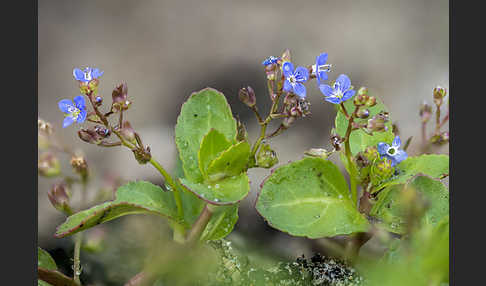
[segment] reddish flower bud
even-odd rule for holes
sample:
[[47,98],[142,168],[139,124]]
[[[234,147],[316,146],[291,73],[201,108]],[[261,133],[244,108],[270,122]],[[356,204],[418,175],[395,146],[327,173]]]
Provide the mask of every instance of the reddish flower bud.
[[147,148],[137,148],[133,150],[132,150],[135,156],[135,157],[139,164],[145,164],[150,161],[151,157],[151,151],[149,146],[145,147]]
[[425,123],[429,121],[432,114],[432,107],[425,102],[421,105],[419,114],[421,118],[423,123]]
[[371,130],[369,131],[383,132],[388,130],[387,126],[385,126],[385,123],[389,121],[389,116],[388,112],[380,112],[368,120],[367,129]]
[[131,122],[126,121],[124,123],[123,121],[122,127],[120,131],[121,135],[127,140],[134,144],[136,144],[136,139],[135,132],[130,123]]
[[70,163],[73,168],[73,171],[81,175],[82,176],[87,176],[88,172],[88,167],[86,159],[82,156],[78,155],[75,155],[71,158]]
[[112,105],[112,110],[117,111],[124,110],[128,109],[131,104],[127,97],[127,85],[124,83],[122,83],[113,90],[112,95],[113,102]]
[[38,171],[39,175],[46,177],[54,177],[60,174],[60,163],[56,156],[55,155],[49,152],[48,152],[41,154],[41,155],[38,161]]
[[365,119],[369,117],[369,110],[367,109],[359,109],[356,115],[357,115],[357,117],[361,119]]
[[438,86],[434,88],[433,93],[434,103],[438,106],[442,105],[443,101],[443,99],[446,95],[446,93],[447,93],[445,88]]
[[69,205],[70,194],[65,183],[58,183],[54,185],[53,185],[49,192],[48,193],[48,197],[52,205],[58,210],[66,214],[66,215],[70,215],[72,211]]
[[376,98],[372,96],[370,97],[369,97],[365,104],[368,107],[372,107],[376,105]]
[[100,144],[102,141],[103,137],[98,134],[95,130],[91,129],[82,129],[78,131],[78,135],[80,139],[88,143],[93,144]]
[[240,101],[247,105],[247,106],[251,107],[255,106],[256,102],[256,97],[253,89],[249,86],[245,88],[241,88],[238,93]]

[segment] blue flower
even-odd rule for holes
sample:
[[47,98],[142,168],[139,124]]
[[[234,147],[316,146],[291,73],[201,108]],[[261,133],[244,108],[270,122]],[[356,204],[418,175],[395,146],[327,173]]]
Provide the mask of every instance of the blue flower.
[[92,68],[88,67],[83,70],[76,68],[73,69],[73,75],[76,80],[83,82],[88,82],[99,77],[103,75],[104,72],[99,70],[98,68]]
[[303,83],[307,81],[309,77],[309,73],[307,69],[303,67],[297,67],[294,72],[294,65],[290,62],[285,62],[282,67],[283,73],[285,77],[285,80],[283,88],[284,92],[292,92],[296,94],[301,98],[306,98],[306,89]]
[[262,62],[262,65],[266,66],[268,65],[277,63],[277,62],[280,58],[272,56],[269,57]]
[[403,150],[399,150],[401,143],[399,136],[396,136],[393,141],[391,147],[389,144],[382,142],[378,143],[378,144],[377,148],[381,158],[387,158],[387,159],[391,160],[391,166],[393,167],[408,157],[407,153]]
[[80,95],[75,97],[74,101],[67,99],[60,100],[58,104],[60,110],[65,114],[65,118],[63,122],[63,128],[64,128],[70,125],[74,122],[81,123],[85,121],[87,114],[86,106],[84,97]]
[[326,53],[321,53],[320,55],[316,57],[316,64],[312,66],[312,73],[316,75],[318,85],[320,82],[328,79],[328,75],[327,74],[330,70],[331,65],[327,64],[326,64],[328,56],[328,54]]
[[351,82],[348,76],[344,74],[340,74],[336,80],[333,87],[326,84],[319,84],[319,90],[323,93],[325,97],[324,99],[329,102],[336,104],[339,104],[347,100],[352,97],[355,93],[355,91],[351,89]]

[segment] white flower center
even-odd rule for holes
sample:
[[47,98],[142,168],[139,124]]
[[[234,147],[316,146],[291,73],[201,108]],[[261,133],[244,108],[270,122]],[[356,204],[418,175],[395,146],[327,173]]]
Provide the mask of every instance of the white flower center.
[[294,85],[296,84],[296,79],[295,75],[290,75],[288,79],[291,84]]
[[396,155],[397,151],[395,147],[390,147],[387,151],[388,154],[393,156]]
[[90,69],[86,69],[84,73],[84,76],[85,80],[89,80],[88,81],[92,80],[91,71]]
[[73,106],[69,106],[68,109],[69,115],[67,116],[71,116],[71,117],[76,120],[79,115],[81,111],[77,108]]

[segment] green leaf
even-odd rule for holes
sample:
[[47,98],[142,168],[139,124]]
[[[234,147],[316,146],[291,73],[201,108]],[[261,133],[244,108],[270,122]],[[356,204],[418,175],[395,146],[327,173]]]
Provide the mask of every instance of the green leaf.
[[203,177],[198,166],[198,153],[203,138],[211,129],[215,129],[224,135],[227,140],[232,144],[236,143],[236,122],[232,115],[232,112],[223,94],[212,88],[207,88],[197,92],[193,93],[187,101],[183,104],[175,129],[175,140],[183,166],[185,177],[194,182],[201,182]]
[[[384,132],[374,132],[373,135],[369,135],[365,132],[361,130],[356,130],[351,132],[350,139],[350,148],[353,156],[370,146],[376,146],[380,142],[392,142],[394,138],[394,135],[392,131],[392,124],[391,120],[384,124],[389,129]],[[344,138],[347,130],[348,125],[348,121],[342,112],[338,111],[335,121],[336,132],[342,137]],[[370,108],[368,108],[370,113],[368,119],[355,119],[355,122],[366,121],[382,111],[387,111],[387,109],[383,103],[377,98],[376,101],[376,105]],[[348,100],[344,104],[349,115],[354,111],[355,107],[353,103],[354,96]]]
[[[43,250],[42,248],[38,247],[38,267],[41,267],[48,270],[57,270],[57,266],[54,260],[47,251]],[[43,286],[47,286],[52,285],[48,283],[39,279],[38,280],[38,285]]]
[[199,168],[204,177],[207,173],[207,169],[211,162],[216,158],[225,150],[231,146],[231,143],[226,139],[224,135],[215,129],[211,129],[203,138],[201,144],[198,154]]
[[256,205],[258,211],[272,227],[296,236],[305,236],[311,238],[327,237],[365,231],[369,229],[369,223],[356,209],[351,200],[347,183],[337,167],[330,161],[319,158],[312,158],[308,157],[298,161],[279,167],[265,181],[259,194]]
[[224,178],[238,175],[246,170],[249,159],[250,153],[250,146],[248,142],[243,141],[231,146],[231,147],[226,150],[217,158],[212,161],[208,168],[207,173],[210,181],[216,181],[220,180]]
[[226,237],[233,229],[238,219],[238,204],[227,206],[217,206],[213,207],[213,214],[210,220],[201,236],[201,240],[217,240]]
[[410,179],[416,175],[421,174],[429,176],[432,178],[443,178],[449,174],[449,155],[426,154],[414,157],[410,157],[400,163],[396,167],[399,173],[397,176],[394,176],[389,179],[373,189],[372,194],[388,186],[405,183]]
[[[238,204],[228,206],[213,207],[214,212],[201,237],[202,240],[217,240],[226,236],[231,232],[238,219]],[[205,202],[182,186],[181,186],[179,181],[176,181],[180,193],[183,207],[184,218],[186,229],[190,229],[201,213],[204,207]],[[183,178],[183,172],[176,172],[176,178]],[[176,166],[181,166],[180,158],[176,164]]]
[[172,192],[167,192],[158,186],[146,181],[131,182],[118,188],[115,200],[106,202],[75,214],[68,217],[66,221],[61,225],[57,229],[55,236],[59,238],[67,236],[125,215],[134,214],[151,214],[160,215],[176,221],[180,220],[177,214],[177,208],[173,198]]
[[189,190],[201,199],[206,201],[209,203],[217,205],[223,205],[234,204],[245,198],[248,194],[250,188],[249,184],[249,180],[245,172],[235,176],[223,179],[223,180],[211,183],[194,183],[189,180],[184,178],[180,179],[180,182]]
[[38,247],[38,267],[42,267],[49,270],[57,270],[57,266],[54,260],[47,251],[43,250],[42,248]]
[[[400,195],[405,185],[391,185],[378,194],[378,200],[373,206],[369,214],[381,220],[380,225],[390,232],[404,234],[406,227],[406,216],[405,209],[400,200]],[[429,225],[434,225],[449,214],[449,193],[447,188],[441,182],[426,176],[419,175],[409,182],[409,186],[416,190],[428,203],[428,207],[422,219],[422,224]]]

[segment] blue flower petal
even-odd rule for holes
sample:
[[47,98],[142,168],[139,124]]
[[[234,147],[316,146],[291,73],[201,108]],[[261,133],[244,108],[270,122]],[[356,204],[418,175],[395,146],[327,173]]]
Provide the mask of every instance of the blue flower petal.
[[342,99],[337,97],[333,97],[334,96],[330,97],[326,97],[324,98],[325,100],[334,104],[340,104],[342,101]]
[[347,100],[353,96],[354,96],[355,92],[355,90],[349,90],[347,91],[343,94],[342,101],[346,101]]
[[73,75],[76,80],[81,81],[85,81],[85,77],[83,76],[85,76],[84,72],[80,69],[78,68],[74,68],[73,71]]
[[391,167],[392,167],[396,166],[399,162],[398,163],[395,157],[388,157],[387,155],[387,157],[391,162]]
[[304,85],[300,83],[297,83],[294,87],[294,93],[298,95],[301,98],[305,98],[306,96],[306,89]]
[[296,68],[295,73],[294,73],[296,77],[296,81],[299,82],[303,82],[307,81],[309,77],[309,73],[308,69],[305,68],[301,66],[300,66]]
[[70,125],[74,122],[74,120],[72,116],[66,116],[63,122],[63,128],[64,128]]
[[83,123],[86,119],[87,115],[87,111],[85,110],[81,110],[81,111],[78,116],[77,119],[77,123]]
[[388,150],[390,147],[390,145],[386,143],[382,142],[380,142],[379,144],[378,142],[377,149],[380,155],[386,155]]
[[73,101],[74,101],[76,107],[80,110],[81,110],[81,111],[86,109],[86,106],[84,97],[81,94],[80,96],[76,96]]
[[408,155],[404,150],[397,150],[397,152],[394,157],[394,158],[397,162],[398,163],[399,163],[404,160],[407,159]]
[[91,74],[92,78],[95,79],[103,75],[104,72],[99,70],[98,68],[94,68],[96,69],[92,69]]
[[68,99],[64,99],[60,101],[59,100],[58,105],[60,110],[65,113],[69,113],[69,107],[73,107],[74,105],[72,101]]
[[399,136],[396,136],[393,141],[392,144],[393,147],[398,148],[399,148],[401,144],[401,140],[400,140]]
[[285,62],[282,67],[282,70],[285,77],[287,78],[292,75],[293,75],[294,67],[292,63],[290,62]]
[[320,83],[319,88],[321,92],[324,96],[328,97],[332,96],[333,92],[333,88],[330,86],[326,84],[321,84]]
[[344,74],[340,74],[336,80],[336,83],[339,83],[340,88],[343,92],[348,90],[350,88],[351,82],[348,76]]
[[284,81],[283,89],[285,92],[289,92],[292,91],[293,88],[292,87],[291,83],[287,80]]
[[320,55],[316,57],[316,68],[317,68],[322,65],[325,65],[327,61],[328,57],[328,54],[326,53],[321,53]]
[[316,77],[317,77],[317,81],[319,82],[321,81],[328,80],[328,76],[326,71],[319,71],[321,72],[317,72]]

